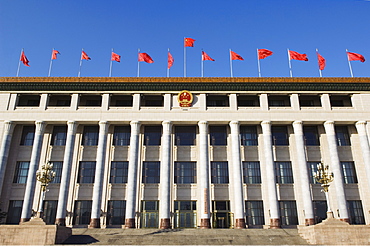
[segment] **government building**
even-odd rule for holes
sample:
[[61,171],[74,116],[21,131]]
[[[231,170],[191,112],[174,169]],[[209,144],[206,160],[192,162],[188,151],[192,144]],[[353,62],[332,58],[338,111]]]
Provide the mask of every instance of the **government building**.
[[48,186],[43,205],[43,219],[48,224],[65,225],[69,227],[112,228],[288,228],[319,223],[326,218],[327,202],[321,186],[314,178],[319,163],[327,164],[334,177],[328,192],[329,203],[335,218],[354,224],[370,224],[370,149],[369,145],[370,121],[370,78],[153,78],[69,77],[1,77],[0,85],[0,209],[8,215],[2,220],[6,225],[29,221],[36,214],[41,198],[41,184],[36,178],[36,172],[43,164],[51,162],[56,176]]

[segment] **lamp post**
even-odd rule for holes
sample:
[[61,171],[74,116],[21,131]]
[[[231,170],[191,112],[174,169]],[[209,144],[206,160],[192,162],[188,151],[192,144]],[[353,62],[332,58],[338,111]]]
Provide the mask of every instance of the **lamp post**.
[[47,191],[47,187],[49,183],[53,180],[55,176],[55,172],[53,170],[53,165],[49,160],[47,163],[42,165],[40,170],[37,171],[36,174],[37,181],[41,182],[41,191],[42,193],[40,197],[39,207],[36,218],[42,218],[43,216],[43,203],[45,198],[45,194]]
[[322,163],[320,163],[317,165],[317,169],[318,169],[314,175],[314,177],[318,183],[320,183],[322,188],[322,192],[326,193],[325,194],[326,199],[327,203],[327,218],[333,218],[333,213],[331,209],[328,195],[329,187],[334,178],[333,173],[329,171],[329,166]]

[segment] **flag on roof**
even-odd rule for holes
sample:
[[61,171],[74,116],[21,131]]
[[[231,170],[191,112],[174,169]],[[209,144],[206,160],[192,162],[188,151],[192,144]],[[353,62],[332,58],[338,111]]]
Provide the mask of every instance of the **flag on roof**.
[[112,52],[111,56],[111,60],[114,61],[120,62],[120,60],[121,56],[113,52]]
[[52,50],[52,60],[57,59],[57,55],[61,53],[60,52],[56,50]]
[[203,51],[202,52],[202,60],[205,61],[205,60],[216,61],[213,59],[207,54]]
[[22,51],[20,61],[22,61],[22,63],[26,66],[30,67],[30,66],[29,63],[28,65],[29,61],[26,56],[24,52],[25,51]]
[[87,55],[85,51],[82,51],[81,58],[81,60],[91,60],[91,58]]
[[267,49],[258,49],[258,59],[263,59],[267,57],[272,55],[273,53],[273,52]]
[[324,70],[324,69],[326,65],[326,61],[324,57],[322,57],[317,51],[318,62],[319,68],[320,70]]
[[172,66],[174,62],[174,59],[171,53],[169,51],[168,53],[168,68],[169,70]]
[[295,51],[293,51],[289,50],[289,54],[290,60],[297,60],[308,61],[307,55],[305,54],[301,54]]
[[365,59],[363,55],[356,53],[351,52],[347,52],[348,60],[350,61],[354,61],[358,60],[362,62],[365,62]]
[[244,60],[240,55],[230,50],[231,60]]
[[190,38],[185,38],[184,41],[184,47],[194,47],[194,42],[197,40]]
[[139,62],[143,61],[148,63],[152,63],[155,61],[146,53],[139,53],[138,56],[138,60]]

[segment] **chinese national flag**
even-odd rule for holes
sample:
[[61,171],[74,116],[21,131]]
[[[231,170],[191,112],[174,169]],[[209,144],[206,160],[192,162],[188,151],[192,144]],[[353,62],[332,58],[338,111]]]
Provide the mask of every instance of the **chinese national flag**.
[[170,52],[168,52],[168,68],[169,70],[172,66],[174,62],[174,59]]
[[87,52],[82,51],[81,58],[81,60],[91,60],[91,58],[85,53]]
[[320,55],[321,54],[317,53],[318,60],[319,70],[324,70],[325,66],[326,66],[326,62],[325,58]]
[[263,59],[267,57],[272,55],[273,53],[273,52],[267,49],[258,49],[258,59]]
[[52,53],[52,59],[51,57],[52,60],[57,59],[57,55],[61,53],[60,52],[56,50],[53,50]]
[[308,61],[307,55],[305,54],[301,54],[297,52],[293,51],[288,50],[290,51],[289,52],[290,60],[297,60]]
[[120,62],[120,60],[121,56],[113,52],[112,51],[111,60],[114,61]]
[[26,56],[25,57],[24,51],[22,51],[20,61],[22,61],[22,63],[26,66],[30,67],[30,66],[29,63],[28,65],[29,61]]
[[230,51],[231,56],[231,60],[244,60],[240,55],[232,51]]
[[349,62],[350,61],[354,61],[358,60],[362,62],[366,62],[365,61],[364,55],[363,57],[361,54],[359,54],[351,52],[347,52]]
[[190,38],[185,38],[184,41],[184,47],[194,47],[194,42],[197,40]]
[[138,60],[139,62],[143,61],[148,63],[152,63],[154,62],[152,58],[146,53],[139,53],[138,56]]
[[205,61],[205,60],[216,61],[213,59],[207,54],[203,51],[202,52],[202,60]]

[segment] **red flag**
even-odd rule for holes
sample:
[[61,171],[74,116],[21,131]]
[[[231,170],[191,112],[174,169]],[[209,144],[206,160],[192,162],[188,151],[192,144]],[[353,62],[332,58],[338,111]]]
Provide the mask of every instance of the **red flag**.
[[185,38],[184,41],[184,47],[194,47],[194,42],[197,40],[190,38]]
[[231,60],[244,60],[240,55],[230,50],[231,58]]
[[29,63],[28,65],[29,61],[26,56],[25,57],[24,51],[22,51],[20,61],[22,61],[24,65],[30,67]]
[[174,59],[170,52],[168,52],[168,68],[169,70],[172,66],[174,62]]
[[273,53],[273,52],[267,49],[258,49],[258,59],[263,59],[267,57],[272,55]]
[[360,54],[355,53],[351,52],[347,52],[348,60],[350,61],[354,61],[358,60],[362,62],[365,62],[365,60],[364,56],[363,56]]
[[143,61],[148,63],[152,63],[154,62],[152,58],[146,53],[139,53],[138,56],[138,60],[139,62]]
[[82,51],[81,60],[91,60],[91,58],[85,53],[87,52]]
[[202,60],[205,61],[205,60],[216,61],[213,59],[207,54],[203,51],[202,52]]
[[60,54],[60,52],[56,50],[53,50],[52,53],[52,59],[51,57],[52,60],[57,59],[57,54]]
[[111,60],[114,61],[120,62],[120,60],[121,56],[113,52],[112,51]]
[[290,51],[289,52],[290,60],[297,60],[308,61],[307,55],[305,54],[301,54],[297,52],[293,51],[288,50]]
[[323,57],[317,52],[318,61],[319,69],[320,70],[324,70],[324,69],[326,65],[326,61],[324,57]]

